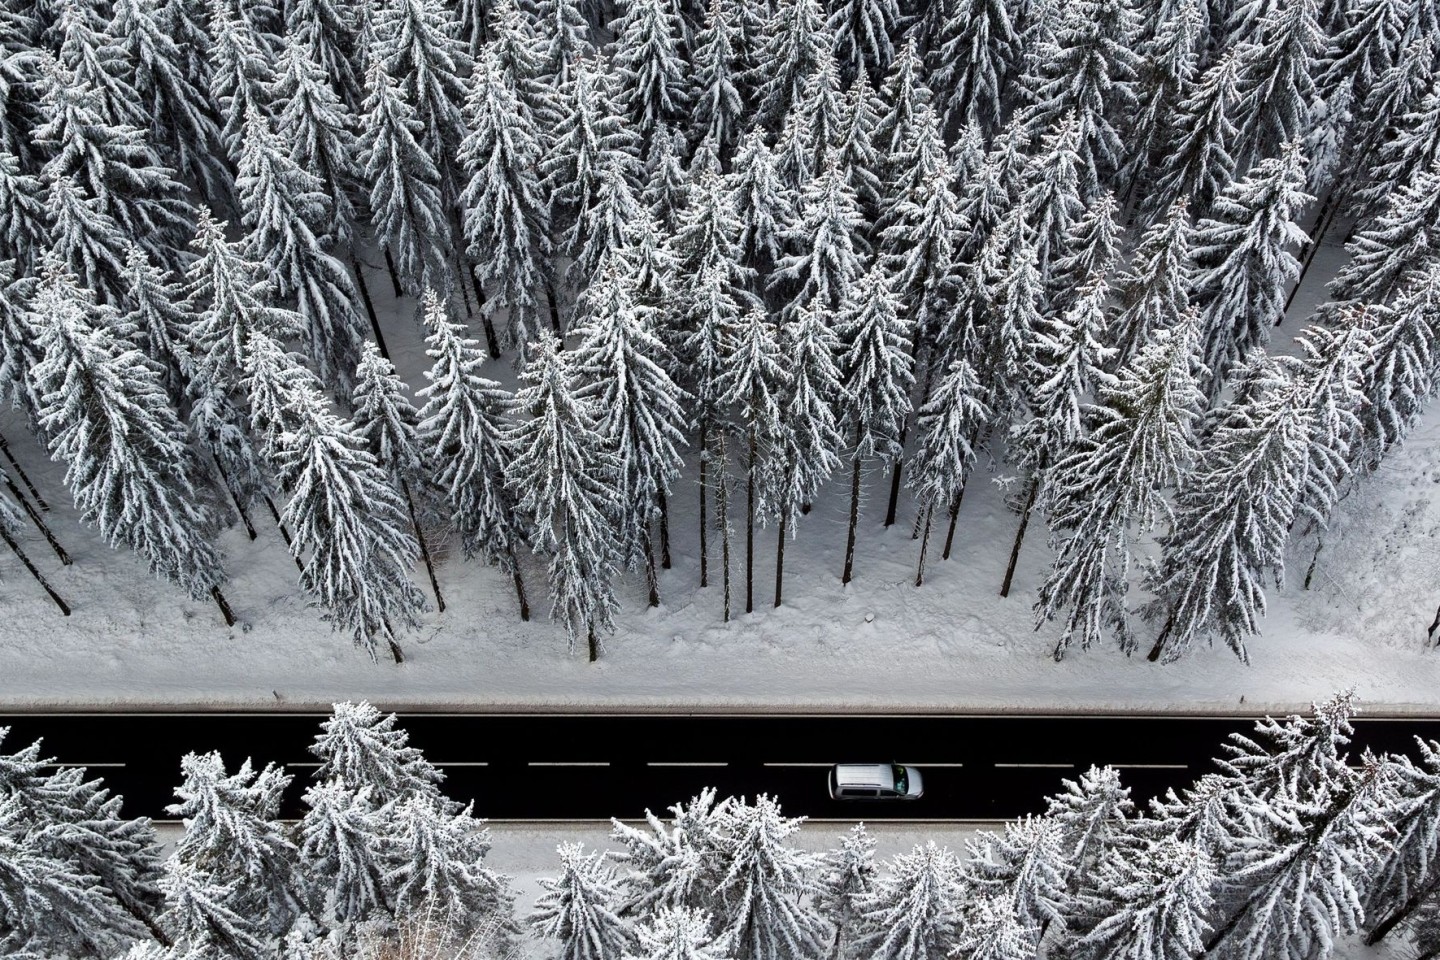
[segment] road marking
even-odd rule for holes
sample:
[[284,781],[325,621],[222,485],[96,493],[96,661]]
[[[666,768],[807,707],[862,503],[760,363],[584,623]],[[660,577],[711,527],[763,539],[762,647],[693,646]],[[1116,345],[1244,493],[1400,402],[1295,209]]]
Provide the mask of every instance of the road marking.
[[310,768],[318,768],[322,765],[321,762],[288,762],[282,765],[289,767]]
[[924,763],[918,762],[910,764],[910,766],[926,768],[961,768],[965,765],[962,763]]
[[116,762],[82,763],[70,762],[57,762],[53,763],[42,764],[42,768],[122,768],[126,767],[126,763]]
[[1188,764],[1105,764],[1115,769],[1159,769],[1182,770],[1188,769]]
[[647,762],[646,766],[653,767],[727,767],[729,762]]
[[763,763],[762,765],[766,767],[829,767],[836,764],[828,763],[801,762],[799,763]]
[[1047,769],[1073,769],[1076,764],[1068,763],[997,763],[993,765],[996,768],[1017,769],[1024,768]]
[[570,762],[529,761],[526,766],[539,767],[608,767],[610,762],[590,762],[586,761]]
[[488,767],[488,762],[459,761],[453,762],[443,762],[435,761],[431,763],[438,768],[486,767]]

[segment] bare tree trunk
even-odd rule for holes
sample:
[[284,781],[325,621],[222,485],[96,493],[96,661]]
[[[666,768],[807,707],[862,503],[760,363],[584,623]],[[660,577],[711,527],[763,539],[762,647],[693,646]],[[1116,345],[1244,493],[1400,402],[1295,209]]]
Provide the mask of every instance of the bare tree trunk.
[[1161,658],[1166,643],[1174,625],[1174,616],[1172,613],[1167,619],[1160,632],[1154,645],[1147,655],[1148,662],[1158,662]]
[[920,550],[915,581],[915,587],[923,586],[926,560],[931,528],[931,522],[933,511],[933,506],[927,505],[923,511],[923,533],[920,539]]
[[700,588],[708,587],[708,538],[707,519],[709,440],[708,418],[702,418],[699,427],[699,444],[700,452],[699,475],[699,566]]
[[718,473],[716,491],[716,520],[721,536],[722,593],[723,597],[723,622],[729,623],[731,616],[731,574],[730,551],[730,528],[728,520],[729,494],[728,471],[728,456],[725,431],[719,430],[716,437]]
[[1312,581],[1318,562],[1318,558],[1323,547],[1324,543],[1323,538],[1317,540],[1317,545],[1307,569],[1303,584],[1303,589],[1309,591]]
[[747,466],[747,526],[746,549],[746,614],[753,612],[754,535],[756,485],[755,480],[755,471],[758,442],[756,429],[752,424],[749,434],[749,448]]
[[851,495],[845,557],[842,575],[842,585],[849,583],[852,578],[854,553],[859,512],[859,504],[861,488],[861,460],[858,450],[862,430],[857,425],[856,434],[857,450],[852,459],[852,472]]
[[398,665],[403,664],[405,660],[402,649],[396,640],[390,637],[388,644],[392,657],[394,663]]
[[390,359],[388,348],[379,324],[377,315],[359,259],[352,252],[351,259],[352,269],[357,282],[357,288],[364,306],[370,323],[372,333],[383,358]]
[[387,244],[383,249],[385,259],[389,276],[392,281],[393,291],[396,298],[402,297],[404,292],[390,251]]
[[[889,498],[884,526],[888,527],[894,525],[896,518],[898,499],[901,487],[904,457],[897,458],[893,466]],[[902,447],[905,439],[905,434],[902,430],[901,437]]]
[[71,609],[64,599],[53,589],[46,578],[41,574],[8,531],[0,524],[0,536],[20,560],[32,576],[66,617],[71,616]]
[[557,297],[552,279],[547,276],[545,283],[545,287],[552,330],[557,340],[563,343],[564,335],[560,320]]
[[530,622],[530,610],[527,596],[517,559],[512,548],[507,548],[507,556],[520,608],[522,622]]
[[4,480],[7,487],[14,497],[20,504],[30,519],[42,533],[51,549],[65,566],[71,565],[73,561],[65,550],[59,543],[40,514],[14,483],[8,474],[4,474]]
[[304,573],[304,564],[300,557],[294,553],[292,538],[282,520],[281,515],[271,497],[266,493],[263,498],[281,534],[285,545],[289,549],[298,569]]
[[413,528],[415,532],[422,559],[425,564],[437,606],[437,611],[443,613],[447,608],[438,583],[426,537],[418,521],[418,516],[408,482],[401,477],[400,482],[407,504]]
[[957,522],[964,496],[965,486],[963,485],[952,503],[949,512],[948,530],[941,559],[948,560],[951,555]]
[[466,270],[463,259],[463,254],[457,250],[455,260],[457,272],[460,278],[459,286],[465,308],[467,320],[474,320],[474,309],[469,286],[463,281]]
[[499,359],[501,355],[500,345],[489,312],[484,309],[486,303],[483,290],[478,279],[472,270],[468,270],[477,301],[477,308],[480,312],[489,355],[491,359]]
[[587,634],[589,657],[589,661],[593,663],[598,660],[598,642],[593,624],[589,624]]
[[1432,881],[1410,896],[1406,902],[1392,912],[1365,934],[1362,942],[1367,946],[1374,946],[1382,940],[1399,924],[1409,917],[1436,889],[1438,882]]
[[652,538],[647,520],[644,536],[645,569],[648,592],[648,605],[652,608],[659,607],[660,599],[658,591],[658,578]]
[[1037,497],[1047,457],[1043,452],[1030,485],[1021,515],[1020,524],[1013,545],[1000,593],[1000,597],[1008,597],[1021,549],[1035,501]]
[[789,519],[787,510],[782,510],[778,526],[777,556],[775,580],[775,593],[774,606],[778,609],[782,604],[784,559],[786,540],[788,533]]
[[257,533],[245,507],[222,463],[212,453],[211,460],[221,481],[232,501],[251,541],[257,540]]
[[26,472],[13,455],[6,439],[0,434],[0,452],[9,463],[42,512],[50,513],[50,507],[38,491]]
[[227,627],[232,627],[236,624],[236,619],[226,599],[218,586],[212,586],[211,591],[212,598],[216,603],[221,612]]
[[668,499],[664,491],[657,491],[659,518],[659,526],[661,546],[661,565],[663,569],[672,569],[669,533],[668,512]]
[[1427,629],[1427,640],[1436,641],[1437,630],[1440,630],[1440,608],[1437,608],[1435,617],[1431,624]]

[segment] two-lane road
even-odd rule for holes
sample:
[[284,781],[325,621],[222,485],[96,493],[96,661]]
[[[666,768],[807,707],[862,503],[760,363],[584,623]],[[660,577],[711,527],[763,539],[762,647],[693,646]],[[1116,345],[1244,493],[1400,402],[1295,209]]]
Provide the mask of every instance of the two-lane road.
[[[1092,764],[1116,766],[1138,800],[1187,784],[1208,770],[1228,733],[1253,731],[1254,718],[1089,716],[827,715],[795,716],[496,714],[413,713],[399,718],[412,740],[446,775],[445,791],[456,799],[475,802],[475,815],[498,820],[637,818],[648,808],[658,812],[710,785],[729,795],[775,794],[788,814],[825,819],[998,820],[1039,811],[1064,778],[1075,778]],[[186,752],[219,750],[231,770],[245,758],[284,764],[297,778],[287,797],[285,815],[295,817],[317,759],[307,751],[325,715],[269,713],[72,713],[0,716],[0,727],[12,727],[0,751],[11,752],[43,736],[45,754],[63,764],[86,766],[125,798],[125,813],[163,819],[179,779],[179,760]],[[925,775],[926,793],[919,801],[859,804],[830,801],[825,788],[826,767],[836,762],[890,762],[918,765]],[[1414,736],[1440,740],[1440,719],[1361,718],[1353,749],[1411,751]]]

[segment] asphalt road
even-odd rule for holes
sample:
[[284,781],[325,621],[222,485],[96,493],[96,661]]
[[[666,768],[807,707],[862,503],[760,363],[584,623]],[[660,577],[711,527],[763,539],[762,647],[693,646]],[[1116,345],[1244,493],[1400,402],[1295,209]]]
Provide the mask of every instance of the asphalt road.
[[[640,817],[647,808],[658,812],[711,784],[728,795],[775,794],[788,814],[824,819],[998,820],[1043,810],[1045,796],[1093,764],[1116,766],[1138,800],[1187,784],[1206,771],[1228,733],[1253,731],[1254,718],[973,716],[736,716],[408,714],[399,719],[412,741],[446,774],[445,792],[457,799],[475,802],[475,815],[498,820],[578,820]],[[65,765],[84,765],[125,798],[125,814],[165,819],[184,753],[220,750],[230,770],[248,756],[258,764],[281,762],[297,777],[287,796],[286,817],[301,813],[300,795],[317,762],[308,752],[322,714],[88,714],[0,715],[0,727],[12,727],[0,750],[9,753],[43,737],[45,755]],[[835,802],[826,795],[826,768],[836,762],[897,762],[919,766],[925,778],[926,796],[911,802]],[[1358,719],[1355,748],[1411,752],[1414,736],[1440,740],[1440,719]]]

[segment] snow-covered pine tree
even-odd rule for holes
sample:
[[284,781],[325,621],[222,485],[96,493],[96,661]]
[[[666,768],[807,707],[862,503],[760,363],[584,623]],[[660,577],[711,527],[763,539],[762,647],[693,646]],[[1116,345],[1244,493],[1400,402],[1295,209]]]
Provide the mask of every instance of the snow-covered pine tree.
[[852,82],[862,73],[876,81],[885,74],[894,55],[893,36],[902,21],[900,6],[897,0],[835,0],[830,5],[827,27],[833,37],[835,54],[843,78]]
[[49,156],[42,169],[43,178],[51,184],[62,179],[71,179],[82,196],[91,202],[97,212],[113,220],[126,237],[142,244],[160,262],[173,266],[173,247],[189,234],[192,216],[181,189],[167,168],[160,165],[142,132],[132,126],[105,122],[93,91],[53,62],[43,73],[45,121],[33,130],[33,139]]
[[1440,827],[1440,745],[1417,737],[1418,763],[1402,753],[1385,756],[1378,789],[1379,811],[1390,827],[1387,841],[1374,865],[1364,905],[1366,921],[1365,944],[1374,946],[1397,926],[1412,917],[1426,899],[1432,897],[1440,878],[1432,837]]
[[921,512],[921,542],[915,584],[922,585],[932,523],[937,510],[948,511],[949,525],[944,556],[949,557],[957,518],[967,479],[976,457],[976,442],[993,417],[984,399],[985,390],[969,361],[962,356],[952,362],[934,385],[929,396],[918,410],[916,421],[917,442],[908,467],[908,481]]
[[208,66],[209,95],[216,107],[222,124],[221,139],[232,163],[238,162],[244,131],[250,114],[258,114],[268,118],[276,105],[270,97],[275,77],[271,54],[264,39],[259,35],[250,19],[230,0],[208,0],[208,45],[205,49]]
[[387,472],[404,497],[422,559],[426,566],[438,611],[444,613],[445,603],[440,591],[427,541],[419,518],[431,481],[425,453],[419,438],[417,412],[407,395],[408,387],[398,376],[392,363],[381,354],[375,343],[366,341],[355,377],[356,385],[351,405],[355,427],[380,467]]
[[1094,884],[1097,891],[1087,906],[1100,921],[1076,940],[1073,951],[1078,960],[1126,957],[1135,960],[1187,960],[1203,953],[1214,897],[1216,867],[1206,852],[1193,842],[1164,836],[1142,850],[1101,862]]
[[214,599],[231,626],[235,620],[219,589],[226,579],[214,540],[223,516],[187,444],[186,434],[165,393],[158,368],[113,333],[119,318],[112,308],[95,304],[70,276],[52,272],[35,296],[31,322],[38,335],[39,362],[29,373],[39,423],[52,458],[66,463],[66,480],[82,519],[95,525],[112,547],[123,543],[142,557],[154,576],[181,587],[193,599]]
[[1110,631],[1127,655],[1137,648],[1124,604],[1132,553],[1131,541],[1171,515],[1162,491],[1178,486],[1194,457],[1195,430],[1203,405],[1195,356],[1199,321],[1192,310],[1171,326],[1157,328],[1144,348],[1117,372],[1115,379],[1101,384],[1097,402],[1086,409],[1087,430],[1071,452],[1058,459],[1050,473],[1045,508],[1057,552],[1052,570],[1041,589],[1035,609],[1040,624],[1070,609],[1053,654],[1058,660],[1076,639],[1084,650]]
[[1325,35],[1319,23],[1320,0],[1285,0],[1259,21],[1255,42],[1237,46],[1239,102],[1236,113],[1238,132],[1234,153],[1241,169],[1282,152],[1287,144],[1304,141],[1311,131],[1317,92],[1314,78],[1325,46]]
[[1022,112],[1022,120],[1033,136],[1044,134],[1073,115],[1079,181],[1083,196],[1092,194],[1120,168],[1127,154],[1121,135],[1136,105],[1135,78],[1138,58],[1134,48],[1139,27],[1136,11],[1126,0],[1080,0],[1061,9],[1055,35],[1036,50],[1034,74],[1024,77],[1025,95],[1029,102]]
[[666,235],[673,233],[681,210],[686,204],[690,183],[689,173],[682,163],[687,150],[685,135],[678,130],[672,132],[669,127],[658,127],[648,147],[640,198],[647,215],[641,220],[654,221]]
[[997,138],[995,145],[985,154],[966,183],[957,183],[957,191],[961,199],[960,212],[971,229],[957,239],[957,261],[964,263],[977,261],[985,246],[1018,201],[1023,183],[1025,152],[1030,148],[1018,123],[1012,122]]
[[649,213],[641,206],[637,193],[637,165],[628,161],[623,154],[613,154],[598,172],[597,184],[592,203],[582,218],[583,240],[569,269],[577,287],[597,282],[602,277],[608,261],[626,247],[632,225]]
[[[315,57],[315,49],[292,34],[279,61],[273,96],[281,108],[272,125],[297,167],[315,177],[326,199],[327,230],[322,231],[343,248],[355,240],[357,214],[352,197],[360,192],[359,145],[355,134],[356,118],[345,100],[341,99],[320,62]],[[315,7],[325,0],[306,0]]]
[[736,217],[740,224],[739,242],[742,253],[742,264],[765,277],[784,254],[783,228],[797,217],[799,199],[780,177],[775,156],[767,144],[762,129],[753,128],[746,136],[734,159],[727,183],[733,197]]
[[1248,176],[1231,183],[1214,203],[1213,215],[1199,222],[1193,240],[1198,269],[1193,297],[1202,314],[1203,326],[1201,355],[1210,375],[1207,390],[1213,397],[1226,382],[1231,368],[1253,348],[1268,342],[1270,329],[1283,318],[1286,289],[1298,276],[1299,264],[1293,252],[1307,237],[1295,221],[1312,196],[1305,192],[1305,162],[1298,144],[1290,143],[1278,158],[1263,159]]
[[85,196],[72,178],[64,175],[51,181],[46,204],[46,211],[52,244],[49,256],[58,259],[99,302],[113,307],[119,304],[124,284],[123,277],[127,243],[124,231],[95,198]]
[[[1355,112],[1360,126],[1352,139],[1354,150],[1349,171],[1358,181],[1351,189],[1349,206],[1362,214],[1372,212],[1401,184],[1407,182],[1416,170],[1429,166],[1440,151],[1440,90],[1435,89],[1434,41],[1427,37],[1423,41],[1406,49],[1406,59],[1374,89],[1371,101]],[[1412,55],[1420,60],[1411,71],[1403,69]]]
[[0,258],[15,261],[26,275],[36,275],[45,250],[50,247],[50,229],[47,221],[45,188],[40,178],[21,171],[19,160],[14,154],[0,150]]
[[637,927],[635,933],[637,945],[623,954],[623,960],[721,960],[731,955],[711,938],[710,929],[712,922],[710,915],[685,908],[665,907],[654,913],[648,920]]
[[1023,929],[1033,931],[1037,941],[1030,943],[1032,951],[1045,928],[1064,921],[1062,911],[1072,866],[1064,855],[1062,831],[1050,818],[1029,816],[1006,825],[1002,833],[983,832],[978,839],[967,841],[968,858],[965,864],[965,874],[974,893],[1002,898],[1010,903],[1017,921]]
[[910,392],[914,382],[911,325],[899,316],[897,300],[882,266],[877,264],[854,285],[836,323],[843,350],[840,400],[837,411],[843,434],[851,444],[851,497],[842,585],[852,580],[856,534],[860,511],[862,465],[865,461],[877,459],[891,467],[903,456],[902,436],[911,408]]
[[1294,402],[1293,388],[1272,361],[1256,351],[1242,372],[1234,399],[1218,413],[1192,469],[1177,491],[1170,534],[1162,538],[1163,558],[1146,579],[1155,599],[1146,609],[1163,624],[1149,658],[1175,661],[1198,641],[1223,640],[1242,660],[1246,659],[1245,637],[1258,632],[1258,618],[1265,612],[1264,585],[1269,570],[1278,575],[1283,569],[1283,552],[1301,495],[1311,427],[1306,411]]
[[1176,130],[1174,126],[1182,99],[1194,89],[1200,66],[1200,56],[1207,39],[1207,9],[1202,0],[1180,0],[1182,2],[1152,5],[1143,15],[1137,48],[1136,107],[1127,140],[1128,161],[1120,180],[1129,182],[1124,188],[1122,206],[1128,208],[1136,192],[1150,185]]
[[802,98],[806,81],[818,67],[826,53],[834,49],[834,41],[825,23],[825,13],[819,0],[777,0],[766,19],[760,48],[757,52],[750,85],[755,91],[756,121],[774,129],[789,115],[794,104]]
[[947,9],[937,44],[933,50],[932,84],[943,100],[945,128],[951,131],[974,124],[984,135],[993,135],[1000,127],[1002,116],[1002,82],[1012,75],[1020,55],[1019,40],[1015,33],[1009,5],[998,0],[958,0]]
[[685,27],[680,16],[678,5],[668,0],[623,0],[621,17],[609,26],[616,38],[612,58],[618,104],[633,131],[647,144],[651,142],[657,130],[673,128],[687,110],[687,87],[683,74],[686,64],[684,56]]
[[1064,254],[1067,235],[1084,208],[1082,189],[1081,129],[1078,115],[1068,114],[1041,137],[1037,151],[1030,163],[1026,178],[1028,183],[1019,199],[1019,217],[1034,243],[1037,272],[1048,289],[1056,280],[1053,268],[1055,261]]
[[484,929],[503,952],[520,932],[514,917],[514,897],[508,878],[489,869],[484,862],[490,848],[489,830],[471,814],[472,804],[456,811],[452,802],[413,795],[399,802],[394,811],[394,832],[389,838],[385,883],[394,893],[394,906],[398,916],[438,909],[462,936]]
[[613,856],[628,868],[622,881],[625,895],[621,911],[625,915],[651,915],[669,909],[696,909],[713,916],[720,907],[718,888],[727,871],[723,850],[734,822],[729,813],[737,801],[730,797],[717,802],[715,788],[706,788],[686,803],[672,805],[669,809],[673,816],[670,827],[647,808],[645,815],[647,829],[612,820],[611,838],[626,848]]
[[575,61],[593,54],[594,50],[590,37],[591,28],[585,17],[582,0],[537,0],[534,5],[534,20],[536,24],[536,48],[538,56],[537,78],[549,91],[551,96],[563,88],[570,78],[570,72]]
[[[727,352],[715,386],[721,403],[730,410],[734,422],[744,438],[747,499],[746,582],[746,613],[753,612],[754,550],[754,527],[757,516],[763,516],[768,506],[765,498],[782,440],[781,401],[788,382],[788,372],[782,363],[777,328],[761,308],[753,307],[741,317],[729,339]],[[725,482],[725,465],[722,460],[721,484]]]
[[1369,324],[1370,354],[1364,366],[1363,389],[1366,397],[1360,413],[1362,424],[1360,442],[1355,452],[1356,470],[1364,472],[1374,471],[1387,451],[1399,444],[1417,420],[1427,399],[1435,393],[1438,371],[1434,345],[1440,330],[1440,264],[1433,264],[1404,287],[1392,304],[1367,306],[1362,313],[1351,314],[1352,321]]
[[795,252],[779,259],[768,281],[769,290],[784,303],[780,318],[783,324],[791,323],[816,304],[830,313],[841,310],[863,271],[862,259],[869,251],[859,232],[864,222],[853,189],[840,169],[832,165],[805,186],[800,216],[784,227],[782,237],[786,246]]
[[119,321],[119,328],[132,331],[134,341],[157,367],[163,384],[174,406],[180,407],[193,372],[194,359],[189,352],[188,338],[189,326],[193,319],[179,284],[164,271],[152,264],[142,248],[132,245],[128,251],[125,274],[124,312]]
[[[366,52],[372,63],[381,65],[384,75],[396,81],[398,97],[409,107],[418,130],[418,147],[438,168],[443,203],[454,204],[466,179],[456,157],[467,131],[462,111],[472,64],[450,5],[437,0],[388,0],[373,12],[374,45]],[[434,242],[443,248],[445,242],[437,236]]]
[[1112,767],[1092,767],[1075,780],[1063,779],[1061,791],[1048,797],[1046,816],[1059,826],[1062,855],[1072,866],[1063,912],[1065,927],[1072,934],[1083,933],[1097,918],[1089,915],[1089,901],[1099,889],[1095,871],[1107,860],[1135,855],[1138,843],[1134,835],[1134,805],[1130,798],[1130,788],[1122,786],[1118,772]]
[[353,789],[336,779],[308,786],[303,797],[306,809],[298,827],[299,867],[309,889],[310,907],[321,918],[341,925],[359,922],[391,909],[384,881],[383,846],[386,838],[383,817],[377,815],[369,786]]
[[839,340],[832,327],[832,315],[818,299],[780,331],[781,349],[788,361],[789,375],[780,408],[780,432],[771,503],[778,520],[775,606],[781,606],[786,539],[793,535],[793,526],[822,485],[840,465],[839,450],[842,444],[835,413],[840,391]]
[[846,92],[842,110],[841,124],[831,154],[836,165],[844,170],[867,222],[878,219],[881,193],[880,171],[881,165],[879,153],[874,143],[873,135],[879,124],[882,105],[867,76],[863,74],[854,81]]
[[140,96],[130,78],[135,66],[128,61],[126,52],[116,41],[98,10],[87,9],[78,4],[64,5],[53,27],[59,40],[58,59],[78,83],[92,91],[98,114],[108,124],[141,127],[146,118],[139,112]]
[[[669,246],[675,257],[675,270],[683,296],[699,291],[708,273],[714,272],[732,297],[749,300],[748,288],[753,281],[753,274],[742,265],[743,251],[741,244],[742,224],[737,215],[734,195],[723,177],[714,173],[703,173],[690,188],[688,202],[682,211]],[[681,323],[681,330],[694,331],[697,327],[692,323]]]
[[[359,26],[355,8],[346,0],[297,0],[286,5],[286,47],[300,47],[305,59],[318,68],[318,73],[349,112],[357,111],[363,98],[360,58],[354,55],[364,49],[359,44]],[[368,19],[372,14],[365,12],[358,17]],[[284,98],[277,98],[280,103],[285,103]]]
[[369,200],[370,216],[377,242],[385,248],[386,256],[398,260],[392,273],[398,294],[401,281],[414,293],[428,287],[443,291],[451,289],[451,275],[445,259],[450,240],[450,220],[443,201],[441,172],[436,161],[419,140],[427,131],[402,93],[400,85],[386,70],[383,57],[373,56],[367,75],[360,141],[362,174],[370,184]]
[[293,305],[303,324],[306,354],[316,365],[322,379],[346,390],[352,386],[353,374],[360,360],[362,339],[351,278],[343,265],[325,249],[325,241],[316,233],[322,230],[328,213],[320,179],[300,167],[285,149],[265,117],[252,113],[246,125],[236,185],[243,221],[250,231],[247,241],[249,256],[259,264],[275,296]]
[[1104,191],[1092,198],[1080,215],[1073,221],[1063,240],[1062,247],[1054,261],[1051,272],[1052,280],[1048,301],[1052,311],[1059,312],[1069,309],[1074,303],[1076,292],[1094,283],[1108,280],[1119,255],[1122,241],[1122,230],[1117,221],[1119,206],[1112,192]]
[[1240,61],[1234,50],[1225,52],[1203,72],[1193,90],[1181,98],[1165,139],[1167,148],[1160,151],[1151,189],[1144,205],[1153,214],[1172,209],[1175,202],[1187,197],[1192,210],[1206,211],[1234,177],[1240,98]]
[[1332,318],[1344,310],[1365,303],[1381,304],[1389,300],[1412,273],[1423,268],[1440,249],[1433,238],[1440,227],[1440,155],[1428,167],[1417,170],[1410,181],[1400,186],[1387,198],[1384,211],[1360,228],[1347,247],[1350,257],[1329,284],[1332,301],[1322,308],[1323,315]]
[[693,105],[690,132],[691,140],[697,143],[710,139],[722,156],[728,156],[738,140],[744,125],[745,104],[739,87],[742,70],[739,26],[731,0],[709,0],[703,28],[696,34],[693,61],[693,75],[690,81],[688,100]]
[[879,879],[874,857],[876,841],[867,831],[863,822],[855,825],[841,839],[841,847],[826,851],[823,871],[818,880],[814,900],[816,909],[835,930],[827,955],[831,957],[848,956],[860,923],[860,903],[875,890]]
[[226,167],[220,133],[206,90],[196,84],[187,71],[187,53],[180,48],[183,37],[174,37],[165,22],[163,5],[157,0],[115,0],[108,32],[114,37],[133,76],[142,129],[148,129],[152,142],[162,149],[168,165],[200,188],[203,195],[213,204],[225,203],[230,193],[230,175]]
[[652,522],[659,520],[662,530],[668,530],[667,497],[681,470],[688,394],[673,381],[666,369],[676,365],[655,332],[655,310],[638,301],[633,282],[615,261],[585,294],[585,314],[575,332],[579,342],[569,356],[568,367],[578,384],[577,397],[590,404],[597,417],[595,425],[602,443],[618,457],[613,481],[619,508],[617,514],[619,559],[631,569],[644,569],[652,607],[660,603]]
[[1189,308],[1189,292],[1194,281],[1195,265],[1190,250],[1193,233],[1186,200],[1182,198],[1171,205],[1164,217],[1156,220],[1142,233],[1126,268],[1116,279],[1115,290],[1119,308],[1111,325],[1110,341],[1117,350],[1113,362],[1117,366],[1127,363],[1149,344],[1154,333],[1177,326]]
[[1327,37],[1319,71],[1314,78],[1319,96],[1328,101],[1344,86],[1349,85],[1355,102],[1365,103],[1376,83],[1395,66],[1402,53],[1405,22],[1411,5],[1390,0],[1357,0],[1345,25]]
[[240,926],[256,938],[279,933],[305,911],[303,882],[296,872],[296,848],[277,819],[282,795],[292,778],[272,763],[257,772],[247,758],[233,774],[228,773],[218,751],[200,755],[188,753],[181,760],[182,783],[174,790],[179,802],[166,807],[166,813],[183,821],[185,829],[166,864],[167,876],[186,875],[186,888],[204,890],[206,898],[231,915],[248,919]]
[[927,102],[917,106],[912,120],[905,128],[905,136],[888,159],[889,179],[878,189],[873,214],[874,225],[867,233],[881,237],[881,255],[889,259],[894,251],[886,251],[883,245],[884,237],[901,213],[900,208],[907,200],[918,196],[938,179],[949,179],[951,163],[948,157],[937,114]]
[[17,274],[15,260],[2,260],[0,264],[0,399],[7,400],[11,406],[24,408],[32,416],[36,403],[28,375],[40,359],[29,307],[36,283],[33,278]]
[[873,141],[880,158],[882,180],[907,174],[903,160],[898,160],[905,146],[916,139],[913,127],[920,109],[933,103],[934,98],[925,78],[924,65],[913,35],[908,37],[892,63],[879,92],[880,114],[873,133]]
[[166,864],[166,873],[159,883],[165,896],[166,908],[158,920],[172,949],[186,956],[232,958],[236,960],[263,960],[269,953],[265,926],[258,914],[245,912],[238,904],[239,879],[225,881],[192,862],[173,860]]
[[976,372],[983,377],[997,430],[1008,431],[1012,422],[1023,417],[1027,400],[1023,387],[1027,380],[1026,365],[1035,333],[1042,321],[1041,312],[1044,291],[1036,265],[1035,250],[1014,214],[998,227],[982,250],[968,294],[962,293],[961,302],[972,296],[979,301],[975,309],[982,319],[976,326],[983,334]]
[[541,140],[504,76],[494,49],[485,49],[477,63],[466,112],[469,129],[458,157],[469,179],[464,191],[464,227],[470,255],[478,265],[477,275],[488,293],[483,309],[491,323],[496,312],[503,308],[508,316],[506,343],[523,346],[539,333],[537,296],[544,287],[549,249],[548,213],[537,172],[542,153]]
[[1036,954],[1035,945],[1039,938],[1038,930],[1021,924],[1012,901],[1002,896],[981,896],[968,905],[956,945],[951,955],[959,960],[1033,960]]
[[416,625],[426,601],[408,576],[419,555],[400,494],[366,447],[354,424],[332,413],[314,376],[290,359],[287,364],[282,346],[266,333],[252,332],[246,370],[251,395],[270,392],[284,409],[271,421],[258,399],[252,411],[278,478],[290,495],[282,517],[293,534],[291,553],[302,561],[301,584],[325,609],[335,628],[343,630],[374,659],[383,643],[397,663],[404,662],[398,639],[403,631]]
[[818,857],[786,843],[799,829],[804,818],[785,818],[776,800],[762,793],[753,804],[735,803],[727,807],[720,854],[726,871],[715,892],[720,904],[718,942],[732,960],[785,960],[792,957],[817,955],[825,933],[824,923],[809,902]]
[[320,723],[321,732],[307,750],[321,761],[313,776],[318,783],[337,782],[352,794],[368,788],[374,807],[397,806],[403,800],[418,797],[443,805],[439,784],[444,780],[444,774],[426,760],[421,750],[409,745],[409,732],[397,726],[396,714],[384,714],[366,701],[333,703],[331,716]]
[[529,607],[515,552],[525,538],[515,511],[515,498],[506,486],[506,470],[515,453],[505,419],[512,397],[497,384],[479,374],[486,357],[476,341],[463,336],[463,326],[451,322],[439,297],[431,290],[425,297],[425,320],[428,331],[427,354],[434,361],[426,376],[430,383],[417,394],[426,401],[418,415],[420,440],[427,459],[436,466],[435,481],[446,494],[452,524],[460,534],[462,549],[468,557],[478,555],[510,576],[516,586],[522,620],[529,620]]
[[[487,46],[496,52],[517,97],[537,129],[547,134],[553,134],[558,122],[563,118],[570,104],[564,103],[564,85],[573,75],[575,63],[571,63],[552,78],[547,64],[543,38],[536,35],[534,17],[514,0],[489,0],[488,30],[492,36]],[[584,56],[575,58],[596,61],[588,47]]]
[[531,929],[539,936],[559,943],[559,960],[616,960],[633,953],[637,942],[632,923],[620,913],[621,884],[604,853],[585,852],[581,844],[572,842],[559,844],[560,876],[539,880],[542,892],[528,918]]
[[563,617],[571,646],[584,637],[592,662],[598,659],[601,634],[611,629],[616,600],[611,582],[616,564],[616,520],[621,508],[616,482],[617,458],[599,434],[597,410],[576,392],[568,359],[547,336],[533,344],[514,406],[524,418],[509,434],[516,453],[506,466],[507,485],[517,499],[517,509],[530,525],[529,541],[537,551],[549,554],[553,617]]
[[843,101],[834,56],[829,50],[822,50],[819,61],[802,86],[801,95],[793,104],[783,126],[776,148],[781,177],[799,190],[834,163],[833,153],[844,121]]
[[924,846],[915,845],[910,853],[899,853],[890,861],[888,874],[878,882],[872,892],[860,898],[858,904],[860,933],[854,945],[859,954],[879,960],[938,960],[947,956],[956,945],[960,928],[963,884],[960,861],[952,851],[929,840]]

